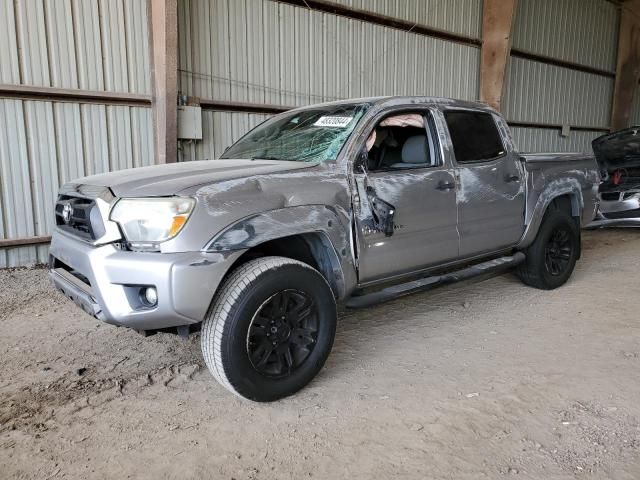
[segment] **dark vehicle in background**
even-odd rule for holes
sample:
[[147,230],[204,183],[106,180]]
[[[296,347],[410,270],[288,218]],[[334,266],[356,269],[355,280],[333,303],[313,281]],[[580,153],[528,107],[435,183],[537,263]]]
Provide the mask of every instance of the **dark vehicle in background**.
[[636,126],[599,137],[592,142],[593,149],[599,166],[602,180],[599,190],[600,205],[595,221],[589,226],[594,227],[610,225],[623,226],[640,226],[640,126]]

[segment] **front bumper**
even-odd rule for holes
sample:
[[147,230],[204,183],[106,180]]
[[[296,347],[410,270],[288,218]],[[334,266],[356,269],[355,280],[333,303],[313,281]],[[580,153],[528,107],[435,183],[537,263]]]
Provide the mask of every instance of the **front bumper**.
[[[219,253],[187,252],[181,253],[153,253],[124,251],[111,244],[95,247],[57,230],[53,235],[50,249],[51,277],[54,285],[85,311],[97,318],[106,322],[143,330],[151,330],[198,323],[203,320],[220,282],[235,260],[241,255],[242,251]],[[153,286],[157,289],[158,303],[153,307],[148,307],[141,302],[138,293],[141,286]]]
[[586,227],[593,228],[608,226],[640,226],[640,193],[635,192],[620,192],[620,200],[601,200],[596,216],[593,222]]

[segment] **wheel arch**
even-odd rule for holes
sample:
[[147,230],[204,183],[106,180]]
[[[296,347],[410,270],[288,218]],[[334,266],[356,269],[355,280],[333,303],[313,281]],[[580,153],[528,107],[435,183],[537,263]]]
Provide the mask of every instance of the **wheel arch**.
[[262,256],[280,256],[300,261],[318,270],[328,282],[336,298],[344,299],[356,283],[356,275],[350,240],[350,221],[345,212],[323,205],[309,205],[272,210],[241,219],[226,228],[209,241],[205,249],[211,252],[217,252],[245,250],[228,270],[227,275],[248,260]]
[[345,280],[339,257],[327,235],[321,232],[307,232],[270,239],[249,248],[236,260],[229,269],[227,275],[246,262],[260,257],[277,256],[297,260],[319,271],[328,283],[337,299],[345,298]]
[[547,211],[552,208],[564,211],[576,220],[579,229],[581,225],[582,212],[584,208],[584,201],[579,183],[577,181],[573,182],[570,180],[559,184],[550,184],[539,196],[536,202],[533,211],[530,215],[525,227],[525,231],[520,241],[517,246],[521,249],[528,247],[534,240],[541,226]]

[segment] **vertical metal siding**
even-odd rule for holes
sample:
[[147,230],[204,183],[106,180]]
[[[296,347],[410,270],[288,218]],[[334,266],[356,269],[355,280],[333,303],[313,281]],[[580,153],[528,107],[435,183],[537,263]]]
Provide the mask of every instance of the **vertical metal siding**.
[[[112,170],[153,164],[152,120],[150,108],[0,99],[0,237],[11,238],[49,234],[54,226],[53,206],[59,185],[74,178]],[[151,90],[146,2],[139,0],[14,0],[0,2],[0,83],[127,92],[149,94]],[[47,260],[47,246],[34,246],[0,250],[0,266],[16,266]]]
[[131,119],[132,145],[132,166],[137,167],[154,165],[153,139],[153,129],[152,110],[149,108],[128,108]]
[[149,52],[146,2],[139,0],[6,0],[0,7],[0,37],[3,47],[0,53],[0,74],[3,82],[16,84],[138,93],[150,93],[151,88],[150,79]]
[[480,38],[481,34],[482,12],[482,0],[352,0],[332,0],[334,3],[399,19],[414,22],[418,24],[475,38]]
[[124,9],[121,1],[105,0],[99,0],[100,20],[105,83],[104,88],[108,91],[129,91],[128,84],[128,74],[126,54],[126,42],[124,20]]
[[[80,177],[113,170],[148,165],[153,162],[152,123],[151,109],[141,107],[92,105],[2,99],[0,103],[0,201],[1,205],[0,232],[6,239],[37,235],[48,235],[52,231],[54,219],[53,207],[58,188],[64,182]],[[0,267],[21,265],[47,261],[47,246],[35,246],[0,251]]]
[[516,145],[519,151],[524,153],[529,152],[579,152],[592,154],[591,141],[604,133],[596,131],[571,131],[568,137],[562,137],[559,130],[515,127],[511,129],[512,134]]
[[104,71],[102,59],[102,50],[100,30],[100,14],[97,1],[72,0],[72,11],[75,33],[75,53],[77,61],[79,88],[90,90],[104,90]]
[[[468,46],[267,0],[184,0],[179,7],[179,41],[180,89],[182,94],[224,100],[297,106],[339,99],[379,95],[426,95],[447,96],[472,100],[478,97],[480,53],[478,48]],[[251,126],[253,120],[264,118],[260,115],[203,112],[203,142],[182,142],[182,155],[184,159],[214,158]],[[412,6],[400,7],[400,2],[392,9],[397,15],[429,11],[442,17],[459,17],[460,12],[433,1],[428,6],[412,1]],[[464,6],[468,17],[479,23],[481,2],[462,0],[456,3]],[[375,8],[382,9],[385,2],[378,2]]]
[[519,0],[514,24],[513,47],[556,58],[607,70],[615,71],[616,63],[619,9],[611,2],[604,0]]
[[393,29],[266,0],[188,0],[179,9],[179,28],[190,31],[190,42],[185,33],[181,35],[179,62],[181,66],[180,87],[183,94],[220,100],[262,102],[295,106],[357,96],[407,94],[450,96],[465,99],[476,99],[478,95],[480,52],[477,48]]
[[227,147],[257,125],[267,119],[270,115],[243,113],[208,111],[202,112],[203,128],[203,140],[199,142],[191,142],[185,141],[181,142],[182,156],[183,160],[206,160],[219,158]]
[[142,0],[124,0],[124,11],[128,76],[129,80],[129,92],[143,94],[147,94],[151,92],[151,86],[149,40],[149,36],[146,6],[146,2]]
[[18,58],[17,37],[15,29],[15,15],[13,2],[8,1],[0,2],[0,45],[3,45],[0,49],[0,82],[4,83],[13,84],[19,83],[20,79],[19,65]]
[[630,125],[640,126],[640,85],[636,88],[630,121]]
[[512,57],[509,62],[502,108],[507,118],[512,121],[567,124],[578,126],[607,127],[609,123],[614,84],[614,79],[519,58]]
[[[0,175],[1,201],[2,205],[0,222],[3,226],[3,234],[5,238],[12,238],[30,236],[34,235],[34,215],[32,205],[30,176],[25,129],[25,120],[23,102],[18,100],[0,100]],[[28,247],[0,251],[0,267],[25,265],[36,261],[35,248]]]
[[43,86],[50,86],[49,70],[48,65],[46,31],[45,26],[43,1],[22,1],[16,3],[16,21],[18,44],[18,55],[22,74],[21,83],[30,85]]
[[[53,118],[53,104],[49,102],[24,101],[23,104],[25,116],[25,134],[27,142],[31,187],[31,196],[33,201],[34,229],[36,235],[46,235],[52,231],[54,224],[53,206],[58,188],[58,169],[55,136],[55,128]],[[38,247],[38,260],[42,262],[46,261],[46,251],[43,255],[42,248]]]
[[78,84],[76,59],[74,50],[75,46],[71,5],[70,1],[45,0],[44,7],[46,14],[46,27],[49,64],[51,86],[63,88],[77,88]]

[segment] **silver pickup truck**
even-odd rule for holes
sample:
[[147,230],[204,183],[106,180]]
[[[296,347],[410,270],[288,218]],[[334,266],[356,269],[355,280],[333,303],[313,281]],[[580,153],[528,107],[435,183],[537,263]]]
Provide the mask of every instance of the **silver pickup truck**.
[[574,154],[518,154],[502,115],[482,104],[430,97],[383,97],[334,102],[292,110],[265,121],[230,147],[219,160],[159,165],[82,178],[62,186],[55,208],[57,225],[50,248],[50,274],[56,286],[85,311],[102,321],[146,332],[171,331],[184,335],[200,329],[203,356],[213,376],[234,394],[257,401],[270,401],[292,394],[308,383],[319,372],[331,350],[337,322],[336,304],[361,307],[469,277],[513,268],[526,285],[549,290],[566,283],[580,254],[580,227],[593,219],[600,176],[593,157]]

